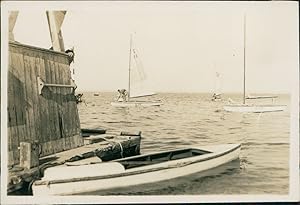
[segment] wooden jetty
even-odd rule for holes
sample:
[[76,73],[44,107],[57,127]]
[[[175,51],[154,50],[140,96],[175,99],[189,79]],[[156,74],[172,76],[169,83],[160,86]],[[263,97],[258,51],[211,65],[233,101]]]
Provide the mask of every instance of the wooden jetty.
[[39,166],[28,169],[19,166],[15,166],[9,169],[8,184],[8,194],[14,195],[15,194],[17,195],[26,193],[26,194],[30,193],[30,188],[31,184],[34,180],[39,178],[43,176],[44,171],[46,168],[63,164],[67,162],[72,162],[79,161],[92,158],[96,156],[101,157],[101,161],[106,161],[135,155],[140,153],[140,144],[141,136],[127,136],[103,134],[97,137],[104,140],[96,142],[97,143],[92,142],[80,147],[61,152],[56,153],[39,159]]
[[112,159],[112,158],[138,154],[141,136],[132,136],[124,134],[115,135],[111,135],[104,132],[101,136],[95,135],[84,138],[82,134],[76,102],[75,92],[76,86],[71,78],[69,55],[63,52],[40,48],[19,43],[14,41],[9,41],[8,92],[8,134],[7,138],[8,142],[8,194],[16,193],[20,190],[26,189],[34,179],[41,177],[45,168],[71,161],[79,160],[95,156],[100,157],[103,161]]

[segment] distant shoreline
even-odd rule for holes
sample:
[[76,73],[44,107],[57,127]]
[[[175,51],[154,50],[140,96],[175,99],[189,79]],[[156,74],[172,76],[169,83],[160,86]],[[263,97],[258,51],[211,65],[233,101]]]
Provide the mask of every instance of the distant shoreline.
[[[201,92],[189,91],[185,92],[179,91],[165,91],[161,92],[155,92],[158,94],[203,94],[212,95],[213,92]],[[252,96],[259,95],[291,95],[291,93],[279,93],[281,92],[276,93],[260,92],[254,93],[256,92],[250,93],[248,93]],[[100,90],[94,91],[90,91],[78,90],[77,93],[115,93],[118,91],[98,91]],[[243,95],[243,93],[239,92],[224,92],[226,93],[222,93],[222,95]]]

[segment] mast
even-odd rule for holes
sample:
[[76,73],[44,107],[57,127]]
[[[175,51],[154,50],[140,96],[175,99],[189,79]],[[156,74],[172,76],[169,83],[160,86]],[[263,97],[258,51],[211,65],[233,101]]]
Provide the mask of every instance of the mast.
[[246,57],[245,59],[246,53],[246,16],[244,13],[244,53],[243,51],[244,55],[244,60],[243,58],[244,64],[244,72],[243,87],[243,104],[245,104],[245,100],[246,96],[245,98],[246,92],[245,94],[246,90]]
[[130,34],[130,43],[129,58],[129,71],[128,75],[129,79],[128,84],[128,101],[130,97],[130,79],[131,65],[131,57],[132,43],[132,34]]

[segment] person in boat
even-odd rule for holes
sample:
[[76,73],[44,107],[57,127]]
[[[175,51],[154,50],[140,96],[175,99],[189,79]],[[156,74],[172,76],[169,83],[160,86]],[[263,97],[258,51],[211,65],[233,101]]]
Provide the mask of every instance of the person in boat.
[[122,101],[127,101],[128,95],[127,90],[125,89],[118,89],[118,96],[117,101],[124,102]]
[[212,97],[213,102],[215,100],[221,99],[221,98],[220,94],[218,94],[214,93]]

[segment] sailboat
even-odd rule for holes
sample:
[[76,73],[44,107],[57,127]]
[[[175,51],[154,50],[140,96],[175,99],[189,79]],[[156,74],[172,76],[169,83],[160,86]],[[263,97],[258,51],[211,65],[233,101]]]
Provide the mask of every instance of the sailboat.
[[222,100],[221,95],[221,93],[220,86],[221,88],[220,83],[220,73],[218,72],[216,72],[216,78],[215,91],[213,95],[211,100],[214,101],[220,101]]
[[129,58],[128,81],[128,90],[123,89],[122,88],[123,92],[119,94],[123,94],[123,96],[119,97],[119,99],[111,103],[112,106],[121,107],[131,107],[140,106],[144,107],[155,106],[159,106],[163,104],[163,102],[159,100],[154,101],[144,100],[133,100],[136,98],[155,95],[155,93],[149,90],[147,86],[148,81],[147,80],[145,72],[144,72],[142,63],[139,58],[137,50],[133,45],[132,41],[132,35],[130,35],[130,43]]
[[243,103],[241,104],[230,104],[226,105],[223,107],[225,111],[232,112],[251,112],[255,113],[272,112],[281,111],[285,110],[286,106],[286,105],[266,104],[256,104],[258,105],[250,104],[246,104],[246,58],[246,16],[244,16],[244,65],[243,88]]

